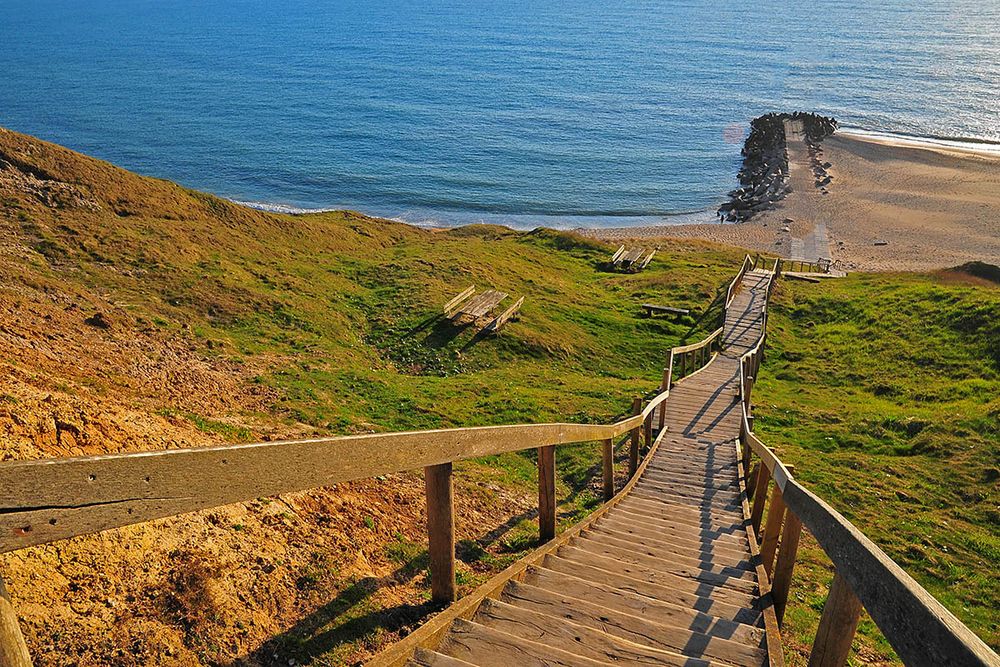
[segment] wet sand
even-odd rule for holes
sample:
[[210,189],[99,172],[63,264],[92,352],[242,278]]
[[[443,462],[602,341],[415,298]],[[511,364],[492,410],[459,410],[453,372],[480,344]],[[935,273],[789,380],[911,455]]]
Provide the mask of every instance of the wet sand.
[[[841,131],[823,141],[822,154],[812,159],[801,142],[789,137],[790,195],[772,210],[758,215],[744,224],[713,224],[586,230],[585,234],[611,240],[634,238],[700,238],[788,257],[811,259],[827,254],[844,269],[872,271],[929,270],[951,267],[976,260],[1000,265],[1000,155],[991,152],[856,135]],[[823,183],[826,175],[812,171],[818,163],[828,164],[829,183]]]

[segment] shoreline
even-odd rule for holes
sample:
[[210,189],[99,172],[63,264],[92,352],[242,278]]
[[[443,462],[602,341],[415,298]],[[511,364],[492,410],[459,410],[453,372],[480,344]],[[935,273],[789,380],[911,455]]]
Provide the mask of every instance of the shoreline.
[[[787,258],[812,260],[827,256],[846,271],[930,271],[954,267],[976,260],[1000,266],[1000,228],[995,220],[1000,209],[1000,154],[882,137],[863,136],[839,131],[822,141],[818,155],[809,155],[809,148],[792,136],[788,143],[791,193],[771,210],[763,211],[744,223],[585,230],[586,236],[611,241],[630,239],[702,239]],[[814,170],[816,159],[831,166],[823,173],[830,178],[821,180]]]
[[[219,195],[231,202],[257,210],[288,215],[309,215],[348,210],[368,216],[430,229],[446,229],[474,224],[497,225],[520,231],[528,231],[540,227],[585,233],[610,234],[609,238],[627,238],[626,231],[633,230],[638,238],[654,236],[660,228],[733,224],[720,222],[716,213],[718,207],[728,201],[725,193],[720,192],[716,203],[705,209],[627,214],[484,213],[480,211],[443,211],[417,208],[340,205],[309,207],[283,203],[241,199]],[[1000,158],[1000,142],[988,139],[915,135],[847,126],[843,126],[836,130],[836,136],[851,138],[857,141],[897,148],[909,148],[970,157]],[[734,172],[732,185],[738,185]]]

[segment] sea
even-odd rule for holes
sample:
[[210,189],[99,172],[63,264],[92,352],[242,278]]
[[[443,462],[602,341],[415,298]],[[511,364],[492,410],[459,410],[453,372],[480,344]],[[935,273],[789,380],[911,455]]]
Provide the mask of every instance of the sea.
[[132,170],[265,208],[292,212],[344,208],[420,224],[447,226],[478,222],[566,228],[710,221],[734,183],[749,119],[769,111],[807,110],[834,116],[844,125],[869,132],[964,141],[1000,143],[1000,3],[996,0],[833,0],[735,1],[711,0],[0,0],[0,125],[73,148]]

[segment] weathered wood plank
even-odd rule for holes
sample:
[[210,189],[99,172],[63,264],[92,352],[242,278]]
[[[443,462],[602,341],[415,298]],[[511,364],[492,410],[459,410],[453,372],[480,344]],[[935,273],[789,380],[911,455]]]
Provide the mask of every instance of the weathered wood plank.
[[475,286],[469,286],[455,297],[447,302],[443,307],[443,312],[446,317],[451,317],[458,311],[460,304],[473,294],[475,291]]
[[432,599],[438,602],[451,603],[456,599],[455,540],[452,468],[451,462],[425,467],[425,489]]
[[[665,665],[675,667],[709,667],[714,662],[683,656],[672,650],[650,647],[622,640],[600,629],[596,630],[583,624],[568,623],[563,619],[539,612],[492,600],[486,600],[474,620],[485,626],[538,643],[547,648],[553,647],[571,654],[613,664],[646,665]],[[698,637],[693,633],[688,632],[689,638]]]
[[[531,566],[527,572],[522,583],[513,583],[506,588],[501,598],[512,602],[527,600],[540,604],[550,604],[587,610],[587,604],[602,612],[616,611],[629,619],[641,619],[661,627],[676,627],[685,628],[698,633],[741,642],[751,646],[759,646],[764,632],[754,625],[722,618],[696,610],[688,606],[636,594],[608,584],[598,583],[546,568]],[[635,630],[639,623],[629,622]],[[757,619],[753,616],[743,620]]]
[[32,662],[24,638],[21,632],[16,612],[12,605],[4,583],[0,576],[0,667],[32,667]]
[[621,435],[640,423],[635,416],[610,426],[596,425],[550,424],[486,427],[350,436],[335,438],[262,443],[62,459],[0,463],[0,552],[184,513],[252,499],[476,457],[549,445],[603,440]]
[[555,470],[555,446],[546,446],[538,449],[537,464],[538,474],[539,534],[541,542],[546,542],[555,538],[556,524]]
[[809,659],[809,667],[844,667],[850,652],[862,609],[862,604],[851,590],[849,585],[839,574],[835,573],[819,624]]

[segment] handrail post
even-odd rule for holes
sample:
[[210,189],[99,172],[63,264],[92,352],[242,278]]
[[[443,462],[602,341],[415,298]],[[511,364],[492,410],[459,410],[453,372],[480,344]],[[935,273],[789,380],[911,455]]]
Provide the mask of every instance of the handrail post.
[[602,442],[602,457],[603,479],[603,495],[605,503],[614,497],[614,444],[613,439],[608,438]]
[[0,667],[32,667],[32,662],[23,636],[21,632],[16,613],[5,587],[2,577],[0,577]]
[[768,514],[760,551],[762,562],[768,577],[772,577],[774,559],[777,547],[780,532],[785,512],[785,506],[780,487],[775,483],[768,509]]
[[[638,468],[639,450],[639,436],[640,426],[632,428],[629,449],[629,478],[631,479],[635,474]],[[640,396],[633,399],[633,416],[641,415],[642,407],[642,400]]]
[[427,509],[427,526],[429,541],[429,551],[432,600],[442,603],[452,603],[456,598],[455,555],[452,466],[452,462],[428,466],[425,469],[425,486]]
[[[658,430],[661,431],[665,428],[665,423],[666,401],[661,401],[659,407],[659,419]],[[661,389],[661,393],[664,391],[669,391],[670,375],[669,369],[665,368],[663,374]]]
[[826,603],[825,603],[809,659],[809,667],[843,667],[846,663],[859,620],[862,606],[847,581],[842,578],[839,573],[835,572]]
[[540,542],[545,543],[555,538],[556,528],[555,470],[555,445],[550,445],[538,448],[538,487],[539,509],[539,534]]
[[[746,479],[745,485],[748,501],[752,501],[756,492],[756,481],[761,473],[761,470],[764,466],[762,462],[758,461],[753,467]],[[743,443],[744,448],[749,446],[745,443]]]
[[797,555],[797,550],[801,534],[802,526],[800,519],[791,511],[787,511],[775,568],[772,587],[772,592],[777,622],[780,628],[783,624],[783,618],[787,603],[793,571]]
[[652,430],[653,414],[651,411],[644,421],[644,433],[645,451],[648,452],[652,446],[653,442]]
[[751,516],[751,521],[755,534],[760,542],[760,526],[767,497],[767,491],[770,480],[770,470],[761,462],[759,473],[755,485],[754,498]]

